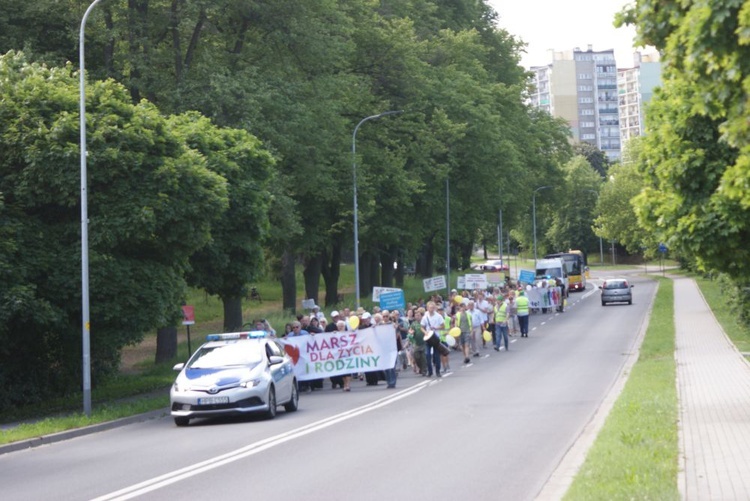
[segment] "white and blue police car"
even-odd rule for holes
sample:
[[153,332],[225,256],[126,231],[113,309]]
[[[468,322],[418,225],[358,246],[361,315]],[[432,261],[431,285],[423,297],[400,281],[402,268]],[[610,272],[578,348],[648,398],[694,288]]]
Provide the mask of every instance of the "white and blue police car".
[[262,413],[269,419],[276,417],[277,407],[282,404],[287,412],[297,411],[299,395],[292,360],[276,340],[268,337],[264,331],[252,331],[208,335],[207,340],[190,358],[188,362],[175,365],[174,370],[180,371],[170,391],[171,414],[177,426],[186,426],[192,418]]

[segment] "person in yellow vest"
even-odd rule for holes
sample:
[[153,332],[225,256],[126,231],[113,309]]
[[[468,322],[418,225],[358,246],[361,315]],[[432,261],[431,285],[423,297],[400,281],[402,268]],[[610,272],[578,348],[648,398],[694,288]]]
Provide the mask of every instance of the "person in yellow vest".
[[522,289],[516,299],[517,309],[517,315],[519,324],[519,328],[521,333],[521,337],[528,337],[529,313],[529,300],[526,296],[525,293]]
[[461,332],[460,337],[460,343],[464,356],[464,363],[466,364],[470,363],[470,340],[473,325],[471,313],[467,312],[466,305],[467,304],[461,303],[457,312],[453,320],[453,326],[459,328]]
[[496,331],[494,346],[495,351],[499,351],[501,344],[504,344],[505,349],[507,352],[509,348],[508,343],[507,307],[507,303],[501,295],[497,300],[494,310],[495,327]]

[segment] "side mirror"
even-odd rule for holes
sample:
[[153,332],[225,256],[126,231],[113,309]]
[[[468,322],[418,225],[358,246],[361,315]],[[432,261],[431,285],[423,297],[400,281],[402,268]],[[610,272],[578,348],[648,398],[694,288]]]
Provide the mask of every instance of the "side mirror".
[[603,286],[599,285],[601,286],[598,286],[599,289],[603,289]]
[[284,358],[280,356],[277,356],[273,355],[269,357],[269,361],[270,365],[276,365],[280,364],[284,362]]
[[180,371],[185,367],[185,363],[177,363],[173,368],[174,371]]

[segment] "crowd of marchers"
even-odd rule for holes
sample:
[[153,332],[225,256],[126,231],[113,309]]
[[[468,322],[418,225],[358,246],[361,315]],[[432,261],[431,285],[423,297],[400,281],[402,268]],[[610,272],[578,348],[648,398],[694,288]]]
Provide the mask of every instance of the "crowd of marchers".
[[[371,312],[361,307],[354,310],[347,308],[330,312],[330,319],[317,305],[307,314],[298,314],[296,320],[286,323],[282,332],[275,331],[266,320],[255,320],[255,328],[280,338],[338,331],[345,332],[385,324],[394,324],[398,354],[396,364],[393,369],[330,377],[331,388],[350,392],[352,380],[362,380],[372,387],[384,379],[388,388],[395,388],[398,372],[410,370],[423,377],[440,377],[451,370],[450,355],[452,351],[461,352],[463,364],[468,364],[484,350],[492,348],[496,351],[509,350],[509,336],[528,337],[530,306],[526,291],[521,285],[506,285],[485,290],[464,291],[460,293],[454,288],[447,297],[435,295],[428,299],[421,298],[413,303],[407,303],[403,314],[397,310],[389,311],[374,305]],[[300,382],[300,390],[309,392],[324,388],[324,379]]]

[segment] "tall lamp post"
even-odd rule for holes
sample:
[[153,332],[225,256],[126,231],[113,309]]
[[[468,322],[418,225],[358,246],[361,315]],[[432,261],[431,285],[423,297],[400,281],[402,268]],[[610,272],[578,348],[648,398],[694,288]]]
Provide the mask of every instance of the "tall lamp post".
[[[600,244],[600,263],[604,264],[603,259],[603,240],[601,236],[599,236]],[[591,192],[597,195],[598,197],[599,193],[599,192],[595,190],[591,189],[587,189],[586,192]]]
[[388,115],[398,114],[403,113],[403,110],[393,110],[370,116],[363,118],[357,125],[354,130],[352,137],[352,151],[353,173],[353,206],[354,212],[353,216],[354,220],[354,246],[356,302],[356,308],[360,307],[360,286],[359,263],[358,228],[358,214],[357,191],[356,158],[356,137],[358,129],[364,122],[382,117]]
[[89,282],[88,216],[87,199],[87,158],[85,104],[85,25],[91,11],[102,0],[94,0],[86,10],[82,19],[79,34],[79,58],[80,62],[79,79],[79,88],[80,92],[79,103],[80,125],[80,165],[81,177],[80,181],[81,199],[81,245],[82,267],[82,346],[83,400],[84,412],[87,417],[91,417],[90,332]]
[[536,267],[537,255],[537,247],[536,226],[536,220],[535,201],[536,193],[541,190],[551,188],[551,186],[541,186],[534,190],[532,198],[533,214],[533,245],[535,265]]

